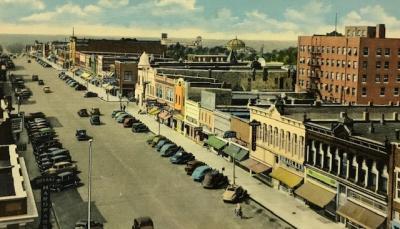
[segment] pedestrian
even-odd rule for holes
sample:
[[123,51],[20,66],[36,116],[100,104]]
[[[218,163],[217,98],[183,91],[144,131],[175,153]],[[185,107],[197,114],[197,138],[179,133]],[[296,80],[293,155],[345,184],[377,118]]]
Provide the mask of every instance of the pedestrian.
[[222,169],[222,174],[225,170],[225,167],[222,167],[221,171]]
[[235,214],[238,218],[239,216],[241,220],[243,217],[242,209],[240,203],[237,203],[235,210]]
[[123,105],[123,111],[125,111],[126,107],[127,106]]

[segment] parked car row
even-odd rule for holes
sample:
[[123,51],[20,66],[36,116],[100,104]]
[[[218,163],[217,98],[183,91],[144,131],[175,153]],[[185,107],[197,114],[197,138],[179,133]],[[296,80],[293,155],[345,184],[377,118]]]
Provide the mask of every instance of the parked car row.
[[77,114],[81,117],[90,117],[90,121],[91,125],[99,125],[101,124],[100,117],[101,113],[99,108],[90,108],[92,109],[88,112],[89,111],[85,108],[78,110]]
[[25,85],[25,81],[22,76],[16,75],[12,75],[11,78],[12,86],[14,90],[14,93],[15,97],[19,97],[23,100],[25,100],[29,99],[32,95],[32,91],[28,88]]
[[77,177],[78,172],[77,165],[72,160],[69,150],[65,149],[59,140],[55,131],[46,117],[41,111],[36,113],[32,113],[28,116],[26,118],[25,126],[27,130],[29,139],[32,145],[33,151],[37,165],[42,175],[55,175],[55,183],[50,186],[50,190],[58,192],[71,187],[76,187],[81,184],[78,175]]
[[203,188],[212,189],[227,188],[223,194],[223,201],[228,202],[238,202],[243,200],[248,197],[247,192],[241,186],[233,184],[229,184],[228,178],[217,170],[212,168],[202,161],[196,160],[193,154],[185,151],[182,147],[177,145],[169,139],[164,136],[157,135],[150,137],[147,141],[148,144],[159,152],[161,156],[166,157],[170,157],[170,162],[173,164],[186,164],[185,169],[186,174],[191,176],[193,180],[197,182],[201,182]]
[[145,133],[149,131],[149,128],[143,123],[139,120],[137,119],[127,112],[120,110],[114,110],[111,115],[112,119],[113,118],[119,123],[123,124],[123,127],[127,128],[131,128],[132,132],[137,133]]
[[75,80],[71,77],[67,75],[63,72],[62,72],[57,76],[61,79],[64,80],[67,85],[73,88],[77,91],[82,91],[87,90],[87,87],[81,84],[77,81]]
[[39,58],[36,58],[36,62],[40,64],[42,66],[48,68],[46,67],[51,67],[51,65],[44,61]]

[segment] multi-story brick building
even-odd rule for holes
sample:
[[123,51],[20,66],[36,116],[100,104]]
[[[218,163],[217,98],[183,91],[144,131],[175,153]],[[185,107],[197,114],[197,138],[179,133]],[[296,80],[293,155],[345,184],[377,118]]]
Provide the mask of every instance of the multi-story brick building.
[[370,102],[376,104],[387,104],[391,102],[399,102],[400,74],[400,39],[396,38],[385,38],[385,25],[380,24],[375,27],[365,26],[352,26],[346,27],[346,32],[344,36],[336,34],[337,36],[324,35],[302,36],[298,37],[298,62],[297,64],[298,72],[296,84],[296,91],[315,91],[321,100],[337,103],[347,103],[366,104]]

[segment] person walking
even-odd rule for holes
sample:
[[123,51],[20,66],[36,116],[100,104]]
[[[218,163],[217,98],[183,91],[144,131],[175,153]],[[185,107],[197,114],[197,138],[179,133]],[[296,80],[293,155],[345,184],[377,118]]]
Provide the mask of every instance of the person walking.
[[235,214],[238,218],[239,216],[241,220],[243,217],[242,209],[240,203],[237,203],[235,210]]

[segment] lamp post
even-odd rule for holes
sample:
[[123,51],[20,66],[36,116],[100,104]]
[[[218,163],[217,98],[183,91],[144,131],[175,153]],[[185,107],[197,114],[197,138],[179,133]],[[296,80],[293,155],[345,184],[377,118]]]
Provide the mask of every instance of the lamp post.
[[88,219],[87,217],[88,225],[88,229],[92,228],[91,227],[90,223],[91,219],[91,184],[92,166],[92,145],[93,139],[89,139],[89,161],[88,178]]
[[[228,139],[228,143],[229,145],[231,144],[231,140],[232,138],[236,138],[236,132],[234,131],[226,131],[224,134],[223,138]],[[233,177],[232,182],[234,186],[235,184],[235,159],[236,153],[234,153],[233,157],[232,155],[233,167]]]
[[157,114],[158,129],[158,135],[160,135],[160,130],[161,122],[159,114],[163,111],[159,111],[161,112]]

